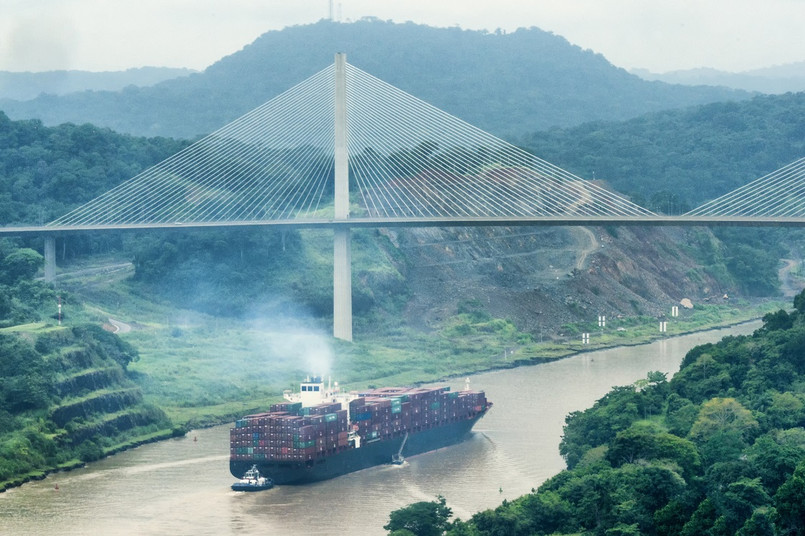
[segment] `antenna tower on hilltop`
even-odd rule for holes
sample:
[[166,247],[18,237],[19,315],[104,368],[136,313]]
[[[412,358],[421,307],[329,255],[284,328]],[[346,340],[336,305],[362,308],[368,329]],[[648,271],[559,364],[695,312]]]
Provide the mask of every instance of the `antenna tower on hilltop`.
[[341,8],[342,6],[340,2],[336,6],[333,0],[329,0],[329,20],[333,22],[340,22],[341,18]]

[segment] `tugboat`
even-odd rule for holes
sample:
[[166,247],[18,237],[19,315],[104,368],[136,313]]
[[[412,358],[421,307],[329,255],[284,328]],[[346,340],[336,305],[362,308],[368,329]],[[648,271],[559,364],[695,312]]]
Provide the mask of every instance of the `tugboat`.
[[253,465],[243,476],[239,481],[232,484],[231,488],[235,491],[257,491],[271,489],[274,485],[272,479],[260,476],[259,470],[256,465]]

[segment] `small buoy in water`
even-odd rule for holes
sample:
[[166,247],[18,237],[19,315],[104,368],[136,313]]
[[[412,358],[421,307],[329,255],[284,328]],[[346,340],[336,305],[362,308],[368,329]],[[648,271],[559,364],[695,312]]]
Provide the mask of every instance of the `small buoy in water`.
[[57,484],[54,485],[54,490],[58,491],[59,489],[59,485]]
[[194,437],[193,441],[196,442],[197,442],[197,436],[194,436]]

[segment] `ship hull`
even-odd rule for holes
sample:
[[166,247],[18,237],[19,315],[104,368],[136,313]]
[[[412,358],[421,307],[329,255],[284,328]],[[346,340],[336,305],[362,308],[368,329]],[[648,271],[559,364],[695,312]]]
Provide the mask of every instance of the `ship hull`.
[[366,442],[359,448],[353,448],[331,455],[306,461],[240,460],[230,460],[230,472],[238,478],[253,465],[257,465],[260,473],[270,477],[275,484],[302,484],[325,480],[371,467],[390,463],[402,447],[402,456],[411,456],[434,450],[458,443],[468,438],[475,423],[485,413],[480,413],[473,418],[410,434],[406,440],[402,437]]

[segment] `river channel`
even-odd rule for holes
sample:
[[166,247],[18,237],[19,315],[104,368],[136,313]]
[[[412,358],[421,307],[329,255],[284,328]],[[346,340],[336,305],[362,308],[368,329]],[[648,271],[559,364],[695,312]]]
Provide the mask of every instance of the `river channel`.
[[[409,458],[402,466],[380,466],[312,485],[279,487],[258,493],[236,493],[228,488],[234,480],[228,471],[228,425],[192,431],[187,436],[139,447],[70,472],[58,473],[0,494],[0,535],[214,535],[289,534],[322,535],[347,531],[362,535],[384,534],[390,511],[414,502],[444,496],[456,517],[467,519],[476,511],[495,507],[504,499],[512,499],[530,491],[565,467],[557,449],[567,413],[587,408],[614,386],[631,384],[653,369],[673,374],[689,348],[730,335],[751,333],[761,325],[755,323],[666,339],[651,344],[591,352],[547,364],[472,375],[471,388],[484,390],[495,406],[476,426],[472,438],[462,444]],[[446,382],[454,389],[464,388],[464,380]]]

